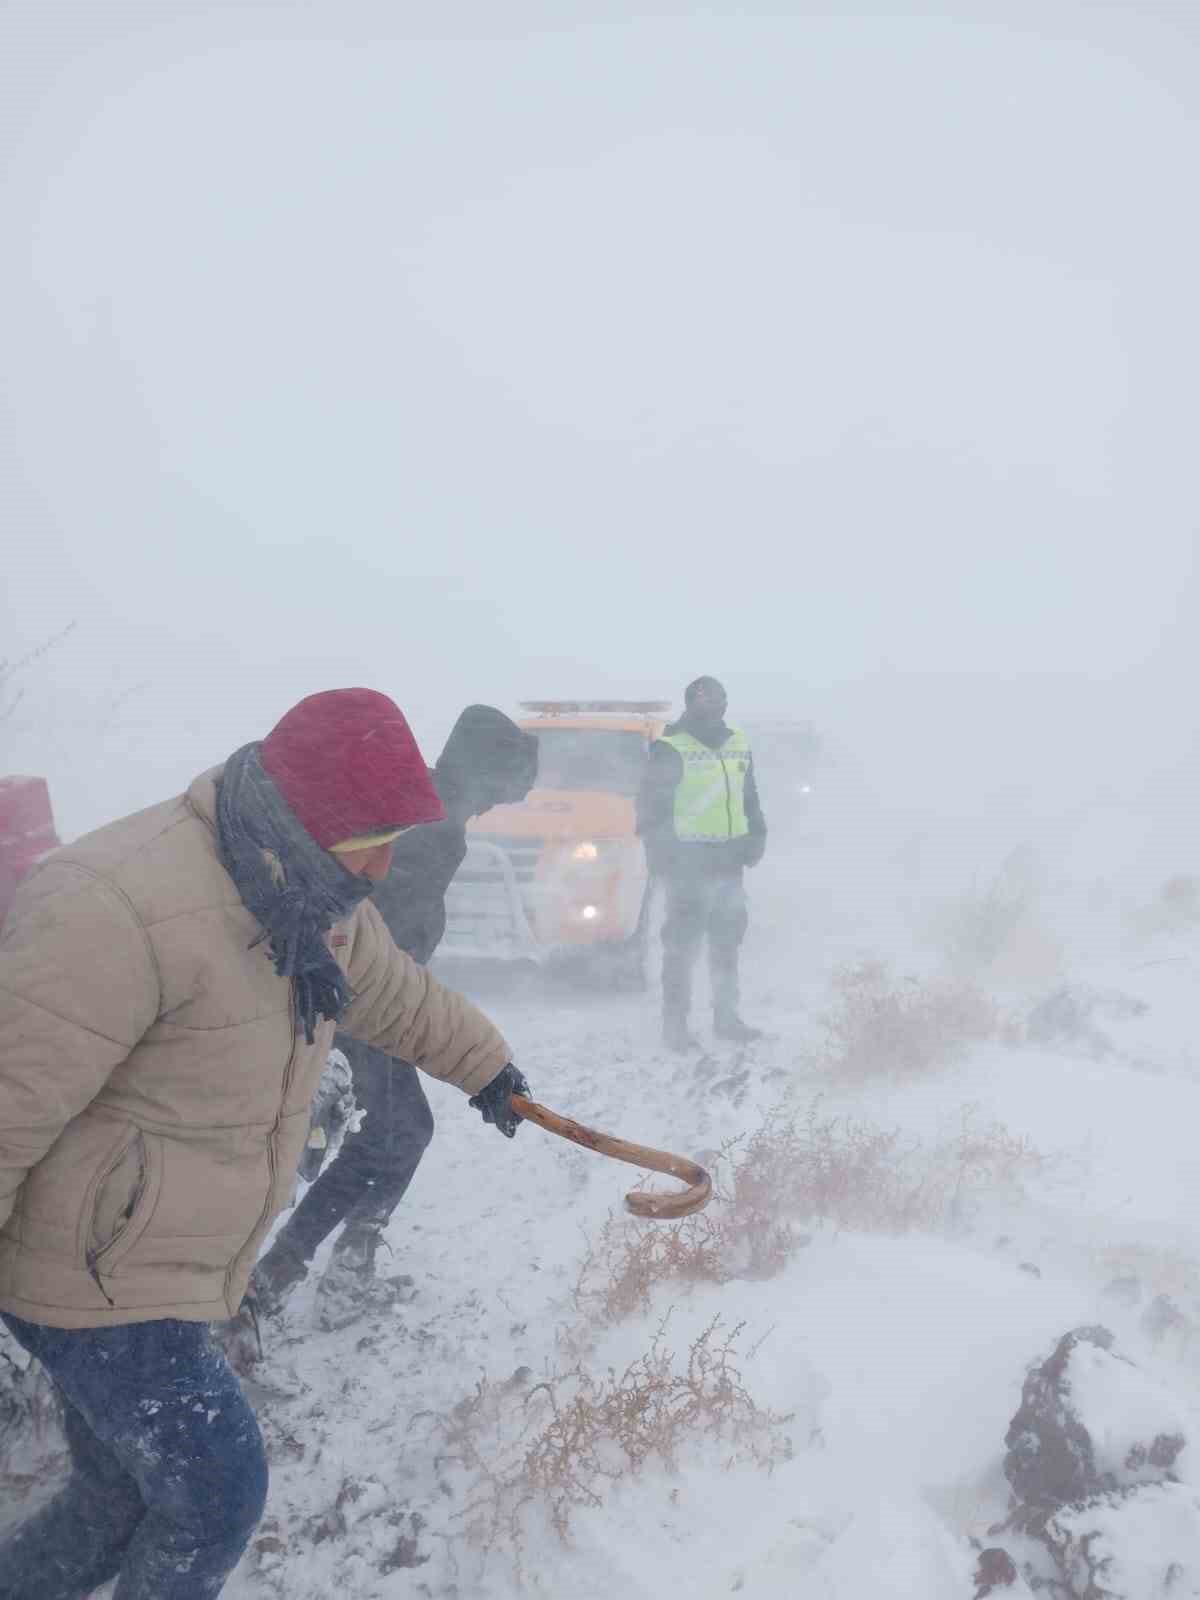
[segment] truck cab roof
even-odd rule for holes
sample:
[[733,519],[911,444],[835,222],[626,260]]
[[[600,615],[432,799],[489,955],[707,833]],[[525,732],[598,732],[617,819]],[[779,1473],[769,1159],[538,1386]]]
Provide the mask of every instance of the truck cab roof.
[[519,726],[535,733],[553,728],[640,733],[651,739],[657,738],[663,729],[671,704],[659,701],[532,701],[521,703],[521,710],[531,714],[520,719]]

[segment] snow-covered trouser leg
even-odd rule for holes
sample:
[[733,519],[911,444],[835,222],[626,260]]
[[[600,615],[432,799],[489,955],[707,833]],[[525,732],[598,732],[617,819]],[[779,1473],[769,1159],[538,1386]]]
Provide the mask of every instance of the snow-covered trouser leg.
[[114,1455],[94,1434],[60,1390],[63,1426],[72,1465],[67,1483],[51,1500],[0,1543],[0,1600],[81,1600],[117,1574],[125,1550],[147,1509],[137,1485]]
[[207,1324],[165,1319],[100,1329],[58,1330],[4,1316],[11,1333],[43,1364],[60,1392],[70,1424],[72,1478],[60,1499],[78,1520],[70,1527],[54,1503],[0,1546],[0,1600],[81,1600],[107,1578],[119,1573],[113,1600],[214,1600],[247,1545],[264,1507],[268,1467],[257,1423],[223,1354],[210,1342]]
[[338,1047],[344,1050],[353,1068],[355,1101],[365,1113],[359,1132],[347,1135],[338,1154],[304,1196],[277,1237],[277,1243],[308,1261],[339,1222],[369,1223],[382,1228],[405,1193],[434,1133],[434,1119],[416,1068],[355,1041],[338,1036]]
[[748,927],[748,910],[741,872],[717,877],[714,881],[708,917],[708,936],[711,985],[714,1014],[718,1021],[737,1018],[739,1003],[739,952]]
[[685,1024],[691,1007],[693,970],[704,938],[708,917],[711,881],[697,876],[668,876],[665,881],[665,911],[662,932],[663,956],[662,978],[664,1019],[668,1023]]

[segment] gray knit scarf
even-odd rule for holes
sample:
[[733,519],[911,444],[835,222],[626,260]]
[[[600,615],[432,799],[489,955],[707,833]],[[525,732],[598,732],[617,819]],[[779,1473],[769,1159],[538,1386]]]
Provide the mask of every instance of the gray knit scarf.
[[259,743],[244,746],[228,759],[217,785],[217,824],[220,856],[245,905],[265,930],[249,948],[267,939],[277,974],[292,980],[296,1015],[312,1045],[319,1016],[337,1022],[353,999],[353,991],[326,945],[325,935],[333,924],[345,918],[374,888],[370,880],[352,875],[307,834],[262,766]]

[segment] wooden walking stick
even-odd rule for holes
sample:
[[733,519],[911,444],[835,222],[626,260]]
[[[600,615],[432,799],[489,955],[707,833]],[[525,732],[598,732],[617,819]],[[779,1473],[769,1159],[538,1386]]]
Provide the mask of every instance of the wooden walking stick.
[[687,1158],[626,1141],[590,1128],[517,1094],[512,1094],[511,1107],[518,1115],[550,1132],[586,1148],[620,1161],[677,1177],[688,1186],[685,1190],[664,1194],[655,1194],[637,1190],[627,1192],[625,1205],[635,1215],[650,1219],[669,1219],[682,1217],[703,1209],[711,1197],[712,1179],[703,1167]]

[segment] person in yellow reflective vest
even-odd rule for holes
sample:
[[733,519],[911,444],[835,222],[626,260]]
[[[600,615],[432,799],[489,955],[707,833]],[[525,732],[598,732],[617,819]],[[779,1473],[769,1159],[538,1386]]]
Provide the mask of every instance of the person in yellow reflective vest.
[[637,802],[637,827],[645,845],[649,871],[665,885],[666,909],[663,931],[663,1016],[665,1045],[680,1054],[701,1048],[689,1025],[693,972],[702,945],[707,938],[716,1038],[745,1043],[762,1036],[739,1016],[739,951],[749,922],[742,870],[762,860],[767,829],[756,788],[752,753],[745,735],[725,722],[727,694],[715,677],[700,677],[686,687],[684,714],[653,743]]

